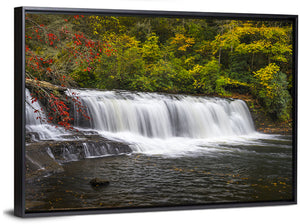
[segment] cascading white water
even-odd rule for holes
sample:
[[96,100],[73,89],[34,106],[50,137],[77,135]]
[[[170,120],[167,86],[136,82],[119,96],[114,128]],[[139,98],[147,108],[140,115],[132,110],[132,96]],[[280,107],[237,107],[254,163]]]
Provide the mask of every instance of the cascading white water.
[[245,135],[255,132],[252,119],[248,109],[244,101],[240,100],[230,100],[218,98],[208,98],[173,95],[167,95],[152,93],[136,93],[108,91],[104,92],[98,91],[82,90],[84,91],[77,91],[91,118],[89,127],[97,130],[116,133],[121,132],[129,132],[147,137],[167,139],[173,137],[204,138]]
[[[42,108],[39,102],[40,101],[33,101],[29,90],[27,89],[25,90],[26,104],[26,108],[25,112],[26,116],[26,124],[29,125],[39,125],[41,124],[41,120],[46,118],[43,112],[42,114]],[[39,115],[41,118],[42,119],[38,119],[37,118]],[[34,112],[37,111],[36,113]]]
[[152,154],[162,154],[170,156],[185,155],[190,152],[208,151],[213,152],[220,144],[227,143],[234,144],[234,142],[249,141],[257,138],[257,134],[255,130],[251,115],[245,102],[241,100],[235,100],[207,97],[198,97],[152,93],[146,93],[122,91],[71,90],[66,92],[71,97],[73,92],[77,93],[91,118],[88,122],[84,121],[78,112],[75,115],[75,125],[86,130],[96,130],[100,135],[112,140],[119,141],[129,145],[133,152]]
[[[201,151],[206,150],[212,151],[217,147],[219,147],[218,143],[228,143],[233,144],[242,140],[247,141],[257,135],[255,131],[251,115],[245,102],[241,100],[235,100],[207,97],[196,97],[180,95],[174,95],[151,93],[143,93],[123,91],[70,90],[65,93],[70,96],[75,96],[71,93],[75,92],[81,101],[91,119],[86,121],[74,108],[74,126],[84,134],[89,135],[93,135],[97,134],[107,139],[127,145],[134,152],[150,154],[184,155],[189,152]],[[41,124],[39,120],[37,122],[35,110],[41,110],[41,106],[38,101],[26,106],[26,129],[28,133],[36,133],[40,137],[35,140],[63,140],[78,139],[75,135],[62,128],[57,128],[53,125],[47,124]],[[99,145],[97,142],[86,142],[82,139],[81,147],[85,158],[89,158],[101,156],[108,154],[117,154],[128,153],[128,148],[121,147],[119,152],[114,145],[104,143]],[[76,158],[78,158],[79,152],[72,148],[68,149],[65,145],[64,152],[68,158],[74,156],[76,151]],[[31,98],[28,90],[26,90],[26,96],[29,103]]]

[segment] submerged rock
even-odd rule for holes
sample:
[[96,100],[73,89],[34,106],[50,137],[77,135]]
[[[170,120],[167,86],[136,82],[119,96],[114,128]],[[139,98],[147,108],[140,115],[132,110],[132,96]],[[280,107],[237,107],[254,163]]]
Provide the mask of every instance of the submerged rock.
[[104,180],[99,178],[96,178],[92,179],[89,183],[94,187],[98,187],[105,186],[109,185],[109,181],[108,180]]

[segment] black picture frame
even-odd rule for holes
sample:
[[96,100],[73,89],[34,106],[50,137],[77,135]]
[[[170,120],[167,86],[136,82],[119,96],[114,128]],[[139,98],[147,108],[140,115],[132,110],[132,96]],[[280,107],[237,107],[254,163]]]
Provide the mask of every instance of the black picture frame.
[[[15,43],[14,54],[15,61],[14,84],[14,215],[22,217],[30,217],[53,216],[86,214],[139,212],[200,209],[229,208],[240,207],[267,206],[284,205],[297,204],[297,101],[297,96],[298,92],[297,88],[298,60],[298,15],[258,14],[221,13],[164,11],[124,10],[91,9],[59,8],[27,7],[19,7],[15,9],[15,24],[14,45]],[[287,201],[265,202],[229,203],[210,204],[185,206],[148,208],[124,208],[102,209],[91,209],[87,210],[83,209],[63,211],[47,212],[25,212],[25,13],[65,14],[100,15],[110,16],[108,15],[121,16],[160,16],[169,17],[192,18],[241,19],[239,20],[288,20],[292,22],[293,26],[293,74],[294,78],[293,83],[293,132],[293,162],[293,199]]]

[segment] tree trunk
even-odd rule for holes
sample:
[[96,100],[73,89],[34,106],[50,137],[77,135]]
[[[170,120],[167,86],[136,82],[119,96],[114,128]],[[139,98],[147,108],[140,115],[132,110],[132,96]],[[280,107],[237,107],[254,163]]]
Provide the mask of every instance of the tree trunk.
[[220,48],[219,51],[219,58],[218,56],[219,60],[219,66],[221,63],[221,52],[222,48]]

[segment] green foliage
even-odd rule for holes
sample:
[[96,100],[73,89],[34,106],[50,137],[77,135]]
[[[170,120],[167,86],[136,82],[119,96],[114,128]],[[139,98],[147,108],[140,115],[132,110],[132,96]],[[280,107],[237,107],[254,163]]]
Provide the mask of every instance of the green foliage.
[[219,93],[223,92],[222,87],[222,86],[219,81],[218,89],[217,86],[217,81],[220,77],[220,66],[217,60],[213,58],[213,59],[204,65],[202,66],[198,65],[198,64],[194,66],[194,67],[190,72],[194,77],[195,78],[194,83],[194,87],[199,91],[197,92],[211,94],[216,92]]
[[265,107],[266,112],[272,116],[276,120],[282,120],[289,119],[289,116],[291,108],[291,97],[287,89],[288,84],[286,75],[278,70],[280,69],[276,64],[272,63],[267,66],[254,73],[257,80],[256,85],[253,86],[253,92],[259,100],[261,104]]
[[158,44],[158,37],[154,34],[151,35],[151,36],[147,38],[147,39],[144,43],[142,47],[142,56],[146,62],[146,63],[150,64],[154,63],[158,60],[160,59],[161,55],[160,48]]

